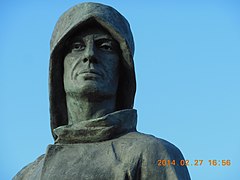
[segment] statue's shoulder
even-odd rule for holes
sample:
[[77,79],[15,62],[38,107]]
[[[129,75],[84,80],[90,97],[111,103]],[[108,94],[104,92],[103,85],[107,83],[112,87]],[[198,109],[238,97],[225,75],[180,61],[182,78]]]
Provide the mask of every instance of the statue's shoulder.
[[27,165],[18,172],[13,178],[13,180],[23,180],[38,179],[37,177],[41,174],[37,173],[42,171],[39,170],[42,168],[42,164],[45,156],[44,154],[40,156],[35,160],[35,161]]
[[160,152],[165,152],[165,154],[169,154],[179,156],[179,158],[182,158],[182,154],[180,150],[173,144],[166,140],[159,138],[155,137],[155,136],[138,132],[131,132],[133,133],[128,133],[126,137],[129,139],[133,139],[135,142],[136,146],[140,146],[142,148],[157,154]]
[[128,154],[132,154],[140,157],[142,165],[142,170],[144,178],[142,179],[148,179],[149,176],[152,179],[178,179],[191,180],[186,166],[180,166],[179,163],[185,160],[180,150],[176,146],[169,142],[163,139],[155,137],[155,136],[137,132],[131,132],[126,134],[124,139],[124,143],[129,142],[128,143],[131,148],[128,149]]

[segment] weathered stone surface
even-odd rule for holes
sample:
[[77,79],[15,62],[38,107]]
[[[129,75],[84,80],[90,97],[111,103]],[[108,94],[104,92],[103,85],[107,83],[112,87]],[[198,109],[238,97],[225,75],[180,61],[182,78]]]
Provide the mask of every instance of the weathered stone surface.
[[[50,75],[49,74],[51,127],[55,143],[48,146],[46,153],[20,171],[13,179],[18,180],[22,179],[33,180],[77,180],[81,179],[98,180],[114,179],[118,180],[135,179],[144,180],[152,179],[173,180],[177,179],[186,180],[190,179],[187,168],[178,164],[184,159],[178,148],[166,141],[153,136],[140,133],[136,131],[137,111],[133,107],[136,85],[133,57],[134,51],[134,44],[132,34],[128,22],[121,14],[111,7],[96,3],[84,3],[75,6],[62,15],[56,25],[51,40]],[[167,160],[177,163],[158,166],[158,160]]]

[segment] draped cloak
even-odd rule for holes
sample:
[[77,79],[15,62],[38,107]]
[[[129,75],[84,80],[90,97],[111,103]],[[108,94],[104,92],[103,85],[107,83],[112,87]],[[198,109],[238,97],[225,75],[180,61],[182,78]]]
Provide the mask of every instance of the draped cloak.
[[[57,133],[61,138],[53,145],[49,145],[47,149],[46,154],[41,156],[35,161],[24,168],[16,175],[15,179],[38,180],[125,180],[189,180],[190,178],[186,166],[181,166],[181,163],[184,159],[179,149],[172,144],[162,139],[157,138],[153,136],[140,133],[134,130],[137,116],[136,110],[129,109],[112,113],[100,118],[80,123],[80,126],[76,125],[75,127],[61,126]],[[159,166],[158,160],[165,160],[167,164]],[[95,136],[96,126],[99,132],[98,136],[91,138],[91,134]],[[89,136],[79,136],[83,133]],[[109,134],[111,134],[111,139],[107,139]],[[70,142],[71,140],[79,142],[77,143]]]
[[[55,143],[47,147],[46,153],[22,169],[13,179],[16,180],[156,180],[189,180],[190,178],[187,167],[183,165],[184,157],[178,148],[165,140],[141,133],[136,130],[137,118],[137,112],[133,107],[136,84],[133,59],[134,49],[133,37],[127,20],[117,11],[111,7],[97,3],[83,3],[75,6],[64,13],[59,19],[54,30],[51,41],[50,71],[49,78],[50,100],[50,114],[51,128]],[[116,111],[99,118],[83,121],[76,124],[68,124],[66,102],[65,94],[63,86],[63,74],[64,44],[71,35],[89,22],[97,23],[107,30],[119,44],[122,54],[120,75]],[[158,163],[163,161],[167,163]]]

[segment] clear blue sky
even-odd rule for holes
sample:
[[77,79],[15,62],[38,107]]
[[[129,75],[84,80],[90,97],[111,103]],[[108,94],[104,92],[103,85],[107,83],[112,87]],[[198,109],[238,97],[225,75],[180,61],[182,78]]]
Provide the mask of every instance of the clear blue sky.
[[[136,46],[135,63],[137,78],[137,91],[135,103],[135,107],[138,111],[138,130],[168,140],[180,148],[186,158],[192,162],[196,160],[203,160],[203,165],[199,167],[189,166],[189,171],[193,180],[224,180],[228,179],[235,180],[240,179],[240,52],[240,0],[223,0],[213,1],[209,0],[189,1],[184,0],[180,1],[175,0],[135,1],[123,0],[119,1],[107,0],[98,1],[112,6],[119,10],[130,22],[134,36]],[[82,1],[70,0],[66,1],[60,0],[51,1],[47,0],[36,1],[24,0],[1,0],[0,5],[1,9],[0,14],[1,25],[0,30],[0,82],[1,86],[0,103],[1,128],[0,133],[1,140],[0,157],[0,180],[10,180],[19,170],[45,152],[47,145],[54,142],[50,132],[49,119],[48,84],[49,42],[53,28],[59,16],[70,7]],[[219,166],[215,167],[210,166],[208,160],[230,160],[232,164],[228,167]]]

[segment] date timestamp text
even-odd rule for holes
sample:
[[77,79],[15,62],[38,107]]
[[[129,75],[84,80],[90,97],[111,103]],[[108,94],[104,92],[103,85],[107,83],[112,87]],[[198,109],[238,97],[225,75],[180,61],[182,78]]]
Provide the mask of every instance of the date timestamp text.
[[201,160],[177,160],[179,161],[175,160],[160,159],[157,161],[157,165],[160,167],[161,166],[177,166],[175,165],[182,166],[200,166],[204,165],[215,166],[231,166],[231,160]]

